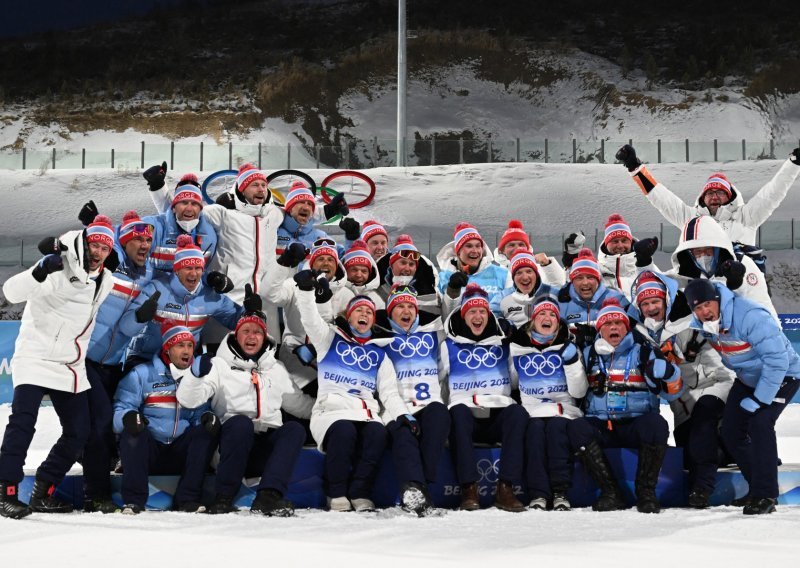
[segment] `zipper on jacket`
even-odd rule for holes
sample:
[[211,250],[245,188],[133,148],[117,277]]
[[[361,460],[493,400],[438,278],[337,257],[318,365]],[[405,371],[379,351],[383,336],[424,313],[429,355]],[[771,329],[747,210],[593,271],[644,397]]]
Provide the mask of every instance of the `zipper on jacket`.
[[617,256],[619,257],[616,260],[616,264],[615,277],[617,284],[619,290],[623,290],[620,277],[620,270],[621,256]]
[[[177,432],[179,424],[180,410],[180,405],[177,401],[177,397],[176,396],[175,411],[175,417],[172,437],[169,443],[173,442],[177,436]],[[177,394],[178,382],[173,378],[175,377],[170,376],[170,377],[175,385],[175,391]]]
[[259,217],[254,217],[255,227],[255,259],[253,275],[252,274],[253,292],[258,294],[258,280],[257,276],[259,268],[260,262],[260,236]]
[[84,328],[78,336],[73,339],[75,345],[77,350],[77,355],[76,359],[70,362],[65,364],[67,367],[73,374],[73,393],[77,394],[78,382],[78,377],[77,372],[70,366],[80,361],[82,352],[81,348],[78,342],[81,336],[82,337],[93,321],[94,315],[93,313],[88,322]]

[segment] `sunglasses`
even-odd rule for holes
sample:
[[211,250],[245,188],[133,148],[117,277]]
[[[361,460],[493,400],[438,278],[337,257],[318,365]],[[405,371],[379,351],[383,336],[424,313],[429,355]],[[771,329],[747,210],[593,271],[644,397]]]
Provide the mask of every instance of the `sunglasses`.
[[415,288],[409,285],[397,285],[392,288],[390,294],[407,294],[415,297],[419,295]]
[[418,251],[410,250],[399,250],[394,254],[398,254],[402,258],[417,262],[419,261],[421,255]]

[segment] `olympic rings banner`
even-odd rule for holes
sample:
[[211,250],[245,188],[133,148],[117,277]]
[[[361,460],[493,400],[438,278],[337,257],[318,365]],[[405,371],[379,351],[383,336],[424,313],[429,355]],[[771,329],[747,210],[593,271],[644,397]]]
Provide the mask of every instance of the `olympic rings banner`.
[[15,342],[19,332],[21,321],[0,321],[0,404],[11,403],[13,396],[13,389],[10,362],[14,352]]

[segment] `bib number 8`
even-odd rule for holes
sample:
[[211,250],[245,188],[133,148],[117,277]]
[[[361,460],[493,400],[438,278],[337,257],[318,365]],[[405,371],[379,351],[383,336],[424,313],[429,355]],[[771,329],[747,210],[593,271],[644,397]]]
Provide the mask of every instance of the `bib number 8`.
[[419,383],[414,386],[416,392],[416,396],[417,400],[426,400],[432,397],[429,391],[430,385],[426,383]]

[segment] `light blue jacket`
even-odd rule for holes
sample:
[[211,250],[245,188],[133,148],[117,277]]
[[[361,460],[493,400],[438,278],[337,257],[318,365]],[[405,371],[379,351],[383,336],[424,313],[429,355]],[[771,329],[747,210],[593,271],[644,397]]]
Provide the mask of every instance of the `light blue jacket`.
[[166,273],[172,273],[174,256],[176,251],[176,244],[178,236],[185,234],[191,235],[194,242],[203,252],[207,267],[216,252],[217,242],[217,235],[215,229],[204,217],[201,212],[198,225],[189,233],[183,230],[177,223],[175,215],[170,209],[158,215],[153,215],[142,218],[142,222],[153,225],[153,242],[151,252],[151,261],[155,270]]
[[[714,348],[720,353],[723,363],[735,372],[739,380],[748,386],[755,389],[754,395],[756,399],[764,404],[771,404],[785,377],[800,377],[800,358],[768,310],[760,305],[742,297],[734,295],[724,284],[712,282],[720,295],[720,321],[718,334],[703,332]],[[693,316],[690,327],[703,330],[703,325]]]

